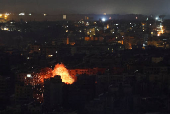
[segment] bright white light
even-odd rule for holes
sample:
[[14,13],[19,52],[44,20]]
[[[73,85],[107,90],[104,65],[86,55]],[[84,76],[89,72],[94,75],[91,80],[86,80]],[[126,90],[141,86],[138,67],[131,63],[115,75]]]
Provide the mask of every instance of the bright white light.
[[115,24],[118,25],[120,24]]
[[25,13],[19,13],[19,15],[25,15]]
[[152,25],[151,23],[150,26]]
[[31,16],[33,14],[30,13],[29,15]]
[[131,23],[130,22],[130,24],[131,24]]
[[27,74],[27,77],[31,77],[31,74]]
[[157,17],[154,19],[158,20],[160,18]]
[[107,20],[104,18],[102,18],[102,21],[105,22]]
[[112,32],[113,34],[115,33],[113,32]]

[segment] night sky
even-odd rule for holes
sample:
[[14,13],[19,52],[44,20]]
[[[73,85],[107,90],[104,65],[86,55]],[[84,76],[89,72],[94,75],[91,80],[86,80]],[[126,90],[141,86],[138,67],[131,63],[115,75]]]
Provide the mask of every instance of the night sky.
[[57,13],[61,13],[59,14],[68,13],[72,13],[77,14],[77,13],[81,14],[90,13],[100,14],[104,13],[111,14],[156,14],[170,14],[170,10],[169,3],[170,5],[170,0],[0,0],[0,12],[22,12],[22,11],[38,13],[52,13],[50,14]]

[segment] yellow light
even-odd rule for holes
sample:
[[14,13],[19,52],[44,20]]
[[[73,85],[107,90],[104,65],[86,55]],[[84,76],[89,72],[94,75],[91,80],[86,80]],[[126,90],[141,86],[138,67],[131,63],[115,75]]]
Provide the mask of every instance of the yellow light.
[[163,30],[161,32],[163,35]]
[[10,29],[6,28],[5,28],[2,30],[6,30],[6,31]]
[[2,17],[2,14],[0,14],[0,17]]

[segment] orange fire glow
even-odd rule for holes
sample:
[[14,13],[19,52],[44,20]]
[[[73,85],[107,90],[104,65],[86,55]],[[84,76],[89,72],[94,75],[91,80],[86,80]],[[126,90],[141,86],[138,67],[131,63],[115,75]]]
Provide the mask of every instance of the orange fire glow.
[[65,67],[64,64],[57,64],[54,69],[53,72],[53,76],[58,75],[62,76],[61,77],[62,81],[63,82],[67,84],[71,84],[74,83],[75,80],[71,77],[68,71]]
[[50,69],[52,68],[44,68],[40,70],[40,73],[35,74],[33,78],[33,83],[34,85],[39,83],[39,84],[44,82],[44,79],[47,79],[53,77],[57,75],[61,76],[62,82],[66,83],[67,84],[73,84],[75,81],[74,77],[70,75],[67,69],[66,69],[64,64],[59,64],[55,65],[54,70]]

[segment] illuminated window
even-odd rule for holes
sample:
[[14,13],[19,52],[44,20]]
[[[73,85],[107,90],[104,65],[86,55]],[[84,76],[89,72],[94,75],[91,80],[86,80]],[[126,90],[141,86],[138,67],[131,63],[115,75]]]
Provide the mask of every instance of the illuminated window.
[[63,15],[63,19],[66,19],[66,15]]

